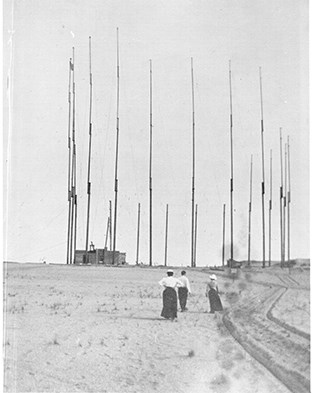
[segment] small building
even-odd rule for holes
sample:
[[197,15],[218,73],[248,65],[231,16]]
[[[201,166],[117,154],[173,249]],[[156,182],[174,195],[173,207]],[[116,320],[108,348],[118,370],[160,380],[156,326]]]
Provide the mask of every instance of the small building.
[[227,262],[227,267],[232,268],[240,268],[247,262],[245,261],[237,261],[232,259],[228,259]]
[[76,250],[75,255],[75,264],[84,265],[84,264],[99,265],[103,264],[106,265],[122,265],[126,264],[126,253],[115,251],[114,260],[113,264],[113,251],[105,249],[92,249],[87,252],[87,262],[86,259],[86,250]]

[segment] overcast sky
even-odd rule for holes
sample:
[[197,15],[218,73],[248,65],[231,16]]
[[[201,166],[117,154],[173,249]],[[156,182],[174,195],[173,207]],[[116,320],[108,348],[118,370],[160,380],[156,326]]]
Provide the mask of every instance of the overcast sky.
[[280,157],[279,130],[282,126],[284,142],[290,135],[291,181],[291,257],[309,257],[309,143],[308,88],[308,5],[306,1],[279,0],[259,1],[246,0],[184,1],[86,1],[50,0],[4,1],[4,70],[7,78],[4,115],[5,126],[4,153],[6,159],[4,196],[5,206],[5,260],[26,262],[31,261],[66,262],[68,204],[67,197],[68,149],[68,64],[74,45],[77,100],[76,121],[78,203],[78,248],[85,248],[89,91],[89,57],[88,36],[92,37],[93,113],[90,240],[101,249],[104,244],[109,200],[114,200],[114,168],[116,121],[116,27],[120,30],[120,116],[119,177],[117,244],[120,251],[127,252],[127,261],[134,264],[136,252],[137,206],[141,202],[140,260],[148,264],[149,88],[149,58],[153,65],[153,259],[155,264],[164,264],[165,206],[169,203],[168,265],[186,265],[190,263],[192,119],[190,57],[194,63],[196,135],[196,185],[195,198],[198,208],[197,265],[221,264],[223,203],[226,203],[226,256],[229,257],[230,228],[229,199],[230,166],[229,97],[228,62],[232,62],[234,141],[234,258],[247,259],[249,184],[250,156],[253,154],[252,259],[262,259],[261,154],[259,66],[262,70],[266,191],[265,199],[266,231],[268,236],[269,156],[272,148],[273,164],[272,259],[280,259],[279,218]]

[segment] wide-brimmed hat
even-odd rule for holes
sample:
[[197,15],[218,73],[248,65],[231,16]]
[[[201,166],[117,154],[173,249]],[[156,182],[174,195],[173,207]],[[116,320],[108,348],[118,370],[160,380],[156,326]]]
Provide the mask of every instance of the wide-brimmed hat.
[[211,274],[213,275],[210,275],[210,279],[213,280],[217,280],[217,278],[215,274]]

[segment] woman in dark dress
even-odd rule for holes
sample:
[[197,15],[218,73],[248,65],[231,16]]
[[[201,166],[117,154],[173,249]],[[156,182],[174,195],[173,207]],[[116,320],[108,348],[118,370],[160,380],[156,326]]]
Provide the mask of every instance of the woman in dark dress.
[[177,294],[175,288],[183,286],[183,284],[177,279],[173,277],[173,271],[168,269],[167,273],[167,277],[163,278],[159,283],[161,285],[165,287],[163,294],[163,308],[161,314],[162,317],[173,320],[177,318]]
[[216,275],[212,274],[210,277],[210,281],[207,285],[206,291],[206,295],[209,299],[210,307],[210,313],[215,313],[215,311],[222,311],[223,309],[221,301],[219,294],[217,283],[217,279]]

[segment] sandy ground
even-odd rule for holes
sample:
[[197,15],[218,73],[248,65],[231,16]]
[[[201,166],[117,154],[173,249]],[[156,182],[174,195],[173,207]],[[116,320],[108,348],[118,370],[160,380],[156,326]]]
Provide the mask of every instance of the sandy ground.
[[[187,269],[193,292],[188,301],[188,312],[178,314],[178,322],[163,320],[160,316],[162,305],[161,288],[157,283],[165,274],[165,270],[158,268],[124,267],[120,268],[5,263],[4,310],[4,392],[125,392],[246,393],[283,393],[308,391],[310,367],[309,286],[309,270],[298,269],[287,272],[277,269],[261,272],[261,269],[252,269],[234,280],[223,272],[217,272],[219,287],[225,311],[218,315],[209,314],[205,288],[209,272]],[[176,269],[175,276],[180,275],[180,269]]]

